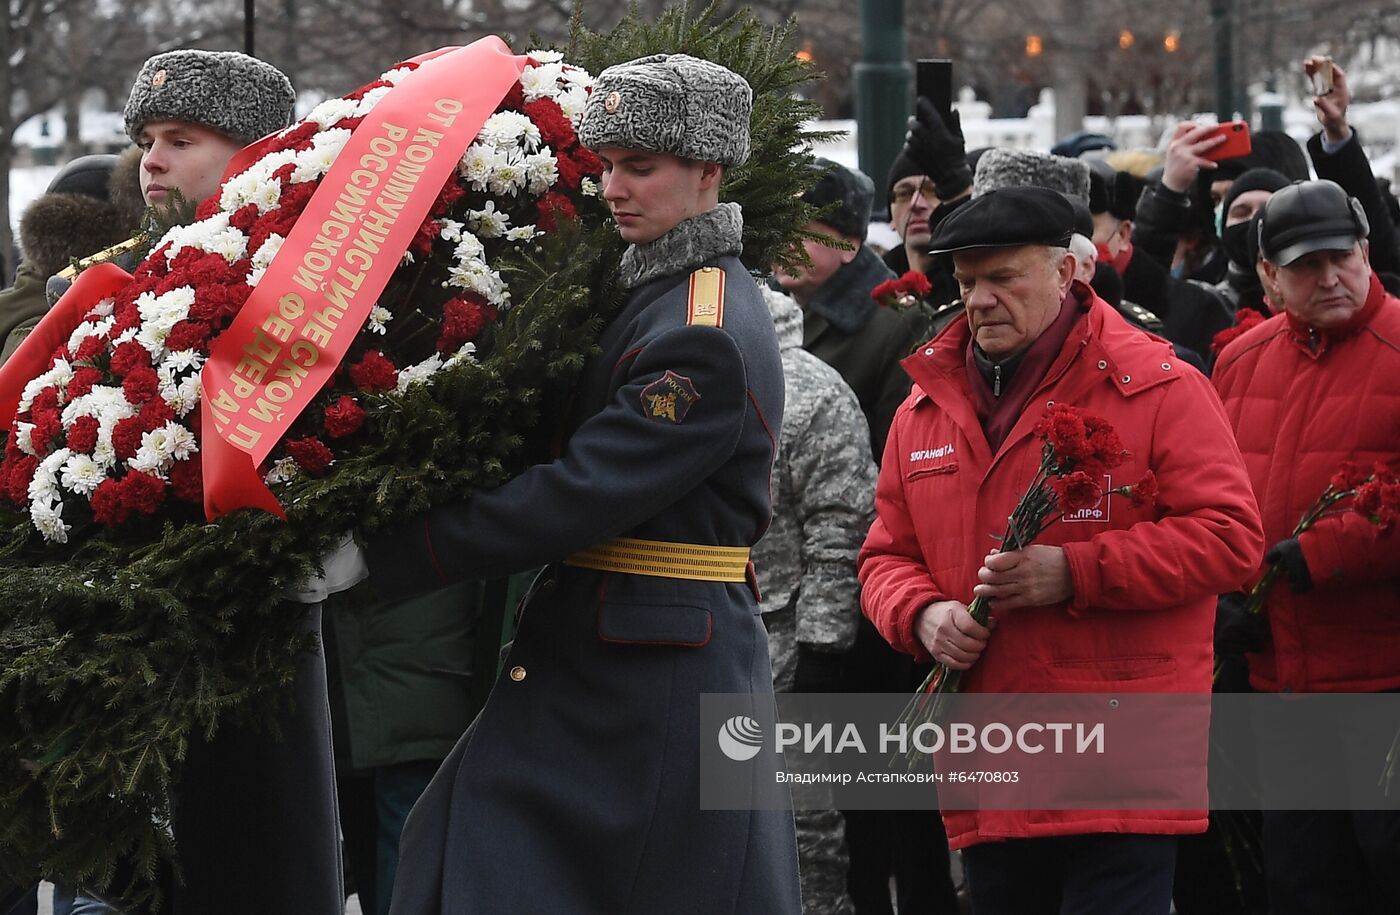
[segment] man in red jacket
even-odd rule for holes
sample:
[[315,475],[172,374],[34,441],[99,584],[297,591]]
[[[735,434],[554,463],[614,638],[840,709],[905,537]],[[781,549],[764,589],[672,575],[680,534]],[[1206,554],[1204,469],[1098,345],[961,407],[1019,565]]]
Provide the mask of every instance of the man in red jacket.
[[[1264,208],[1259,237],[1266,275],[1281,293],[1284,311],[1240,337],[1222,352],[1214,379],[1234,428],[1261,510],[1270,561],[1284,574],[1270,592],[1262,616],[1244,615],[1237,604],[1222,602],[1222,639],[1249,651],[1252,687],[1265,692],[1360,693],[1400,690],[1400,535],[1349,511],[1326,517],[1295,538],[1291,532],[1343,462],[1400,464],[1400,301],[1385,292],[1368,262],[1368,222],[1359,202],[1330,180],[1299,182],[1274,194]],[[1352,811],[1303,813],[1265,811],[1263,825],[1266,876],[1272,912],[1400,912],[1400,812]],[[1379,772],[1393,732],[1339,725],[1330,737],[1292,735],[1274,726],[1261,738],[1260,767],[1266,788],[1281,787],[1284,765],[1302,771],[1314,754],[1367,760]],[[1368,790],[1383,805],[1374,781],[1351,785],[1354,798],[1365,801]]]
[[[1209,692],[1212,671],[1211,631],[1216,593],[1240,586],[1260,560],[1263,544],[1256,504],[1225,416],[1206,379],[1174,356],[1168,343],[1133,327],[1074,277],[1075,260],[1067,250],[1075,215],[1067,199],[1049,189],[1019,186],[975,197],[940,224],[931,244],[952,256],[968,314],[903,363],[916,385],[894,418],[876,492],[877,516],[859,558],[863,609],[890,643],[906,653],[965,671],[963,689],[994,693]],[[951,847],[962,849],[977,913],[1169,911],[1177,836],[1206,829],[1205,811],[976,810],[944,812]],[[1156,507],[1135,506],[1122,496],[1106,496],[1095,518],[1055,524],[1026,549],[988,555],[987,545],[1036,473],[1042,446],[1032,429],[1051,404],[1071,404],[1109,420],[1132,454],[1110,485],[1156,473],[1162,494]],[[977,625],[966,608],[976,594],[993,600],[990,626]]]

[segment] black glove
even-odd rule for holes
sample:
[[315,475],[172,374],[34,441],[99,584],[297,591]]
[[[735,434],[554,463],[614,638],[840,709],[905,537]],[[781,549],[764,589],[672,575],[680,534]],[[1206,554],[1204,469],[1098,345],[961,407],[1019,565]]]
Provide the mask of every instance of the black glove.
[[917,99],[915,115],[909,119],[909,127],[904,152],[933,180],[939,200],[947,201],[966,191],[972,184],[972,172],[966,161],[965,142],[961,132],[959,115],[954,111],[950,117],[951,124],[946,124],[928,99],[921,96]]
[[1215,650],[1217,655],[1238,654],[1260,651],[1270,640],[1270,629],[1268,621],[1261,613],[1252,613],[1245,610],[1246,596],[1239,591],[1221,596],[1218,601],[1214,635]]
[[1265,555],[1265,561],[1276,565],[1284,576],[1295,593],[1306,593],[1312,590],[1313,582],[1298,540],[1294,538],[1278,541]]
[[799,644],[794,680],[794,692],[805,693],[828,693],[844,691],[844,680],[845,652],[825,652]]

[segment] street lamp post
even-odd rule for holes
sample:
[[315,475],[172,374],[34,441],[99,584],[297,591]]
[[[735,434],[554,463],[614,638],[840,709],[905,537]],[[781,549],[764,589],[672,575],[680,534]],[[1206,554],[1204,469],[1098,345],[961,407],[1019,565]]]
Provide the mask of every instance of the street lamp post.
[[902,149],[907,119],[911,111],[911,68],[905,57],[905,45],[903,0],[861,0],[861,19],[864,50],[863,59],[854,68],[857,143],[859,167],[880,186],[891,165]]

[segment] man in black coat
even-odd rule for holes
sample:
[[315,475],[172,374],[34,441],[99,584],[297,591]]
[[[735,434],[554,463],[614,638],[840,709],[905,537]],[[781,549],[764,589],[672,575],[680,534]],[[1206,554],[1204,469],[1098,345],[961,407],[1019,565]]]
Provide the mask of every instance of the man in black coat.
[[769,524],[770,476],[784,400],[783,376],[775,332],[759,290],[738,258],[743,221],[737,204],[717,202],[724,170],[747,159],[751,89],[726,68],[683,55],[656,55],[607,69],[596,80],[580,126],[580,139],[604,160],[603,194],[627,243],[620,278],[631,297],[600,337],[601,352],[585,365],[561,456],[465,503],[441,506],[402,529],[370,539],[371,584],[386,600],[465,579],[547,566],[531,590],[500,680],[481,715],[450,755],[407,821],[391,911],[397,915],[504,912],[639,913],[675,912],[796,914],[800,908],[794,828],[789,810],[700,810],[698,749],[717,735],[698,732],[701,693],[748,694],[756,718],[773,706],[771,669],[746,556]]

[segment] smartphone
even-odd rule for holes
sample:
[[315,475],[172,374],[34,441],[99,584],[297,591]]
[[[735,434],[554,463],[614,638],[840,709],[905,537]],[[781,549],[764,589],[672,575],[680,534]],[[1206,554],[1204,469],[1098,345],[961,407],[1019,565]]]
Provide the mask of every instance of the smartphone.
[[1231,121],[1218,125],[1213,133],[1226,136],[1225,142],[1202,154],[1204,158],[1217,161],[1242,157],[1250,154],[1252,147],[1248,124],[1243,121]]
[[1318,59],[1316,67],[1311,75],[1312,91],[1315,96],[1324,96],[1330,94],[1334,87],[1333,61],[1329,56]]
[[952,60],[942,59],[918,59],[916,67],[916,91],[917,95],[927,98],[939,113],[946,125],[950,125],[952,109]]

